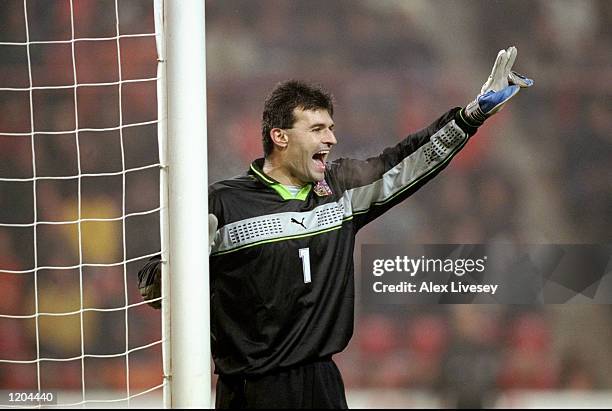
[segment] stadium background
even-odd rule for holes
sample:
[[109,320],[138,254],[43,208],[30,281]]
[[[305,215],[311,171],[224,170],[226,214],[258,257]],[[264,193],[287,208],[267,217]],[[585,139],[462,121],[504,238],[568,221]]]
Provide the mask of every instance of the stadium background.
[[[277,82],[293,77],[321,83],[335,94],[338,144],[333,156],[368,157],[424,126],[450,107],[467,104],[479,90],[499,49],[515,44],[519,52],[514,69],[535,79],[535,86],[519,94],[506,109],[487,123],[447,170],[412,197],[360,232],[359,243],[610,243],[612,234],[612,62],[611,1],[452,1],[431,0],[339,1],[226,0],[207,2],[207,48],[209,177],[211,182],[243,173],[252,159],[261,155],[260,120],[263,98]],[[347,350],[336,357],[349,392],[375,392],[363,404],[393,405],[406,392],[414,405],[425,395],[423,404],[493,404],[517,390],[570,390],[574,394],[612,391],[612,307],[605,305],[510,306],[365,306],[358,301],[355,334]],[[125,351],[124,312],[85,314],[85,351],[107,355]],[[39,272],[40,311],[68,311],[79,308],[78,270],[58,271]],[[77,160],[73,134],[36,137],[37,175],[74,175]],[[124,305],[122,267],[90,268],[84,271],[84,306],[117,307]],[[41,319],[41,355],[62,358],[80,355],[79,316]],[[83,172],[102,172],[121,169],[118,131],[80,134]],[[78,82],[117,80],[115,41],[76,46]],[[79,91],[79,124],[83,127],[117,126],[118,87]],[[83,216],[114,216],[121,212],[121,178],[83,178]],[[68,129],[75,126],[71,89],[35,93],[36,129]],[[32,46],[33,75],[38,84],[73,83],[69,46]],[[69,2],[58,2],[28,1],[31,37],[60,38],[70,31]],[[39,218],[62,220],[76,216],[76,181],[52,181],[37,186]],[[121,224],[85,223],[82,249],[87,261],[115,261],[121,258]],[[75,1],[75,37],[114,36],[114,1]],[[38,234],[39,264],[69,265],[79,258],[74,227],[52,228]],[[32,359],[35,348],[33,320],[0,319],[0,359]],[[0,314],[33,314],[33,275],[0,274]],[[121,40],[122,77],[155,77],[155,44],[151,38]],[[0,135],[0,177],[32,177],[30,140]],[[0,227],[0,269],[25,269],[32,266],[32,234]],[[123,114],[125,123],[156,119],[156,84],[147,82],[123,87]],[[0,223],[32,220],[32,188],[30,184],[0,183]],[[85,360],[87,389],[124,390],[126,380],[124,358]],[[135,167],[157,161],[156,124],[125,130],[126,166]],[[158,214],[129,221],[127,229],[128,258],[159,250]],[[127,211],[158,206],[156,169],[130,174],[127,183]],[[161,373],[159,346],[130,354],[130,385],[145,388],[159,384]],[[29,105],[21,93],[0,92],[0,132],[29,130]],[[159,312],[139,306],[129,311],[129,343],[132,348],[160,338]],[[151,0],[123,0],[119,10],[121,33],[154,32]],[[80,361],[41,364],[44,389],[81,390]],[[0,47],[0,87],[28,85],[23,49]],[[23,41],[23,1],[0,2],[0,41]],[[36,386],[35,366],[0,364],[0,389],[24,389]],[[140,301],[135,284],[139,263],[128,264],[129,302]]]

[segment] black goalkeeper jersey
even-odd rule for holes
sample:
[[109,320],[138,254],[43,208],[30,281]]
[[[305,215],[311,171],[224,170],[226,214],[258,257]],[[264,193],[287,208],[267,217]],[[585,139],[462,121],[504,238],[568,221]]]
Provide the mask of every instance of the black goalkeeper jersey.
[[219,223],[210,259],[212,351],[217,373],[228,375],[261,375],[271,371],[330,356],[343,350],[352,336],[354,313],[353,249],[356,235],[359,229],[413,193],[442,170],[477,130],[464,123],[455,108],[445,114],[428,127],[408,137],[379,155],[366,160],[340,159],[327,164],[324,181],[306,186],[294,197],[281,185],[262,171],[263,159],[255,160],[246,175],[212,184],[209,191],[209,211],[217,216]]

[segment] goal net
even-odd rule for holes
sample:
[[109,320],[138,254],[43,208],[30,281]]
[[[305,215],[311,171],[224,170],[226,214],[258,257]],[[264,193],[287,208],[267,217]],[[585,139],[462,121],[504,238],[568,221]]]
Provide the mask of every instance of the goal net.
[[17,407],[25,404],[9,400],[8,391],[56,392],[56,407],[162,405],[162,393],[167,387],[168,368],[161,356],[165,338],[161,313],[144,304],[137,289],[136,273],[148,258],[162,251],[160,220],[164,208],[160,201],[160,157],[158,139],[158,55],[156,43],[160,35],[153,0],[3,0],[0,4],[0,184],[0,386],[0,407]]

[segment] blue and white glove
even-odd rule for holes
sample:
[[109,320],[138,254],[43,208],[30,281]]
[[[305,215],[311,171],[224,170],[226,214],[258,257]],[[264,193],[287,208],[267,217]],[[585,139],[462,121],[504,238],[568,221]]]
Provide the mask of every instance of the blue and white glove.
[[481,125],[487,118],[501,110],[506,103],[522,88],[526,88],[533,85],[534,81],[511,70],[517,55],[517,50],[513,45],[506,50],[500,50],[498,54],[490,75],[475,100],[468,104],[460,113],[464,120],[470,125],[477,127]]

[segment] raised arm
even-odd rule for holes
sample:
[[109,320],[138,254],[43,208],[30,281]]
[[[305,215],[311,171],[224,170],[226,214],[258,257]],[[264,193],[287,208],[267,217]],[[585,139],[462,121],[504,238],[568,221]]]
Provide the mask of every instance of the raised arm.
[[359,227],[363,226],[416,191],[446,167],[454,156],[464,147],[468,140],[485,120],[500,110],[521,88],[530,87],[533,81],[510,70],[516,57],[516,48],[511,47],[499,52],[492,70],[491,74],[474,100],[464,108],[454,108],[443,115],[426,128],[408,136],[394,147],[387,148],[379,155],[365,160],[339,159],[331,164],[330,169],[345,196],[345,204],[350,204],[352,215]]

